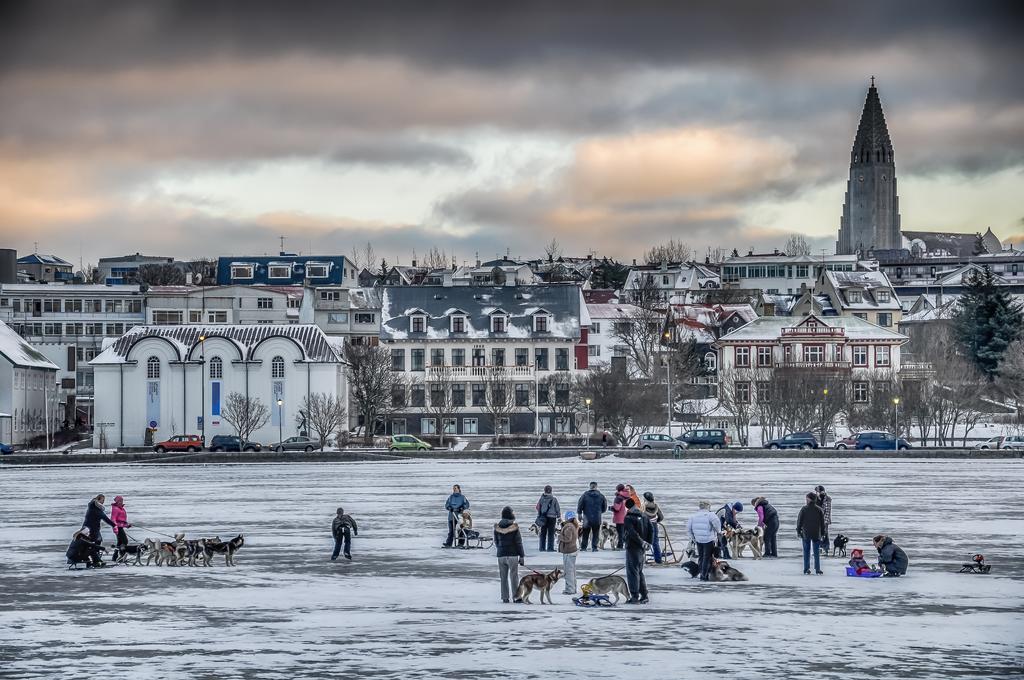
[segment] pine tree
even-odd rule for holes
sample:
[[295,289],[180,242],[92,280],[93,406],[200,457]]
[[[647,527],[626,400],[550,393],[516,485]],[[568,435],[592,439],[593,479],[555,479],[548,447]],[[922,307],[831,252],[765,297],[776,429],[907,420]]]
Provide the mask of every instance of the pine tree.
[[956,334],[968,357],[989,380],[995,379],[1001,361],[1008,347],[1016,340],[1024,335],[1024,312],[1005,290],[1000,289],[991,270],[986,266],[982,271],[966,279],[963,293],[958,303],[958,310],[953,322]]

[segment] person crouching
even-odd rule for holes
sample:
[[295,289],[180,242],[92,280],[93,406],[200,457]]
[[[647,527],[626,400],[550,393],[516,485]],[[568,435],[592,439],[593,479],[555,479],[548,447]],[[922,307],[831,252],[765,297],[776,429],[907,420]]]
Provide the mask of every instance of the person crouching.
[[349,515],[344,513],[344,508],[339,507],[332,523],[332,533],[336,543],[330,560],[335,561],[342,550],[346,559],[351,560],[351,539],[352,535],[358,535],[358,529],[356,521]]

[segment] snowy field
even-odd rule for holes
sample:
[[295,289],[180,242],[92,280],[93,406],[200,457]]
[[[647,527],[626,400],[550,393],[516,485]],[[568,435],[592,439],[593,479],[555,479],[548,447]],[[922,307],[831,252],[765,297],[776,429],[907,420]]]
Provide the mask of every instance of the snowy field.
[[[1024,461],[866,460],[720,461],[439,462],[174,466],[124,465],[0,469],[0,532],[8,567],[0,583],[0,677],[249,678],[688,678],[693,676],[732,678],[957,678],[1020,677],[1024,670],[1024,570],[1021,550]],[[500,599],[493,551],[440,550],[445,530],[443,504],[452,482],[460,482],[481,527],[488,528],[506,503],[513,506],[525,530],[543,484],[550,483],[567,509],[593,478],[609,496],[619,480],[656,493],[678,548],[684,544],[682,524],[703,497],[717,503],[765,494],[783,515],[779,560],[733,560],[751,578],[749,583],[701,584],[676,567],[648,568],[651,605],[588,611],[573,606],[567,596],[555,594],[555,606],[503,605]],[[67,572],[63,567],[65,547],[93,494],[125,495],[130,522],[166,533],[247,537],[234,568],[143,567]],[[824,576],[803,576],[793,524],[804,492],[820,482],[834,495],[833,534],[844,532],[873,559],[870,536],[888,532],[910,554],[911,568],[906,578],[869,580],[844,577],[844,560],[826,560]],[[361,524],[352,563],[330,562],[329,522],[340,504]],[[582,578],[608,573],[623,563],[623,552],[581,553],[578,567]],[[957,575],[960,563],[980,549],[994,566],[990,576]],[[561,564],[560,555],[539,552],[527,533],[527,566],[544,572]]]

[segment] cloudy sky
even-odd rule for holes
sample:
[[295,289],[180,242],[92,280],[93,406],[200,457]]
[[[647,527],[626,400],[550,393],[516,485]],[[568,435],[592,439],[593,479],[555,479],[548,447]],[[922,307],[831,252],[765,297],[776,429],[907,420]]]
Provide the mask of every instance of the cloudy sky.
[[709,246],[771,248],[794,232],[806,234],[817,248],[834,248],[853,138],[870,76],[875,74],[895,148],[903,228],[972,231],[991,226],[1001,238],[1024,242],[1024,89],[1020,2],[897,2],[819,3],[713,2],[657,3],[366,3],[363,10],[328,2],[207,2],[6,2],[0,10],[0,231],[5,246],[55,253],[75,262],[136,251],[181,257],[275,252],[282,234],[290,251],[344,253],[371,240],[379,254],[404,262],[436,245],[461,261],[508,251],[514,256],[539,256],[543,244],[556,236],[567,253],[639,257],[648,244],[679,237],[701,253]]

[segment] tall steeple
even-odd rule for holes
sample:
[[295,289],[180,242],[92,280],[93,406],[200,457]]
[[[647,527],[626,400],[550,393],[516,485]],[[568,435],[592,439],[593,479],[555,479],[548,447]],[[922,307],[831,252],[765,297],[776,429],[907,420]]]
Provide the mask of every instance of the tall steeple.
[[878,249],[899,249],[902,245],[893,146],[889,135],[873,75],[851,152],[850,172],[836,248],[837,254],[848,254]]

